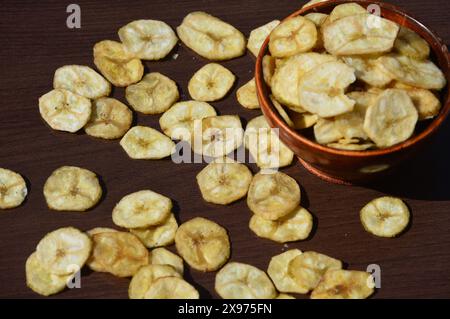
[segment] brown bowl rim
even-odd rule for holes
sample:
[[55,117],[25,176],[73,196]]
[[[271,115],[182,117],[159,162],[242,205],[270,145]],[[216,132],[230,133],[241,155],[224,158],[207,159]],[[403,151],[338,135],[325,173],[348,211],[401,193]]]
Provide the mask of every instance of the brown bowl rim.
[[[353,157],[372,157],[388,155],[414,145],[430,136],[439,128],[450,113],[450,84],[448,80],[448,76],[446,73],[447,83],[447,98],[438,116],[419,134],[403,142],[390,147],[383,149],[360,151],[353,151],[334,149],[317,143],[303,136],[287,125],[280,117],[277,113],[268,96],[264,95],[264,87],[268,86],[263,81],[262,62],[264,56],[268,50],[269,37],[267,37],[263,44],[257,57],[255,71],[255,79],[258,98],[261,105],[261,109],[265,117],[271,119],[276,125],[270,125],[274,128],[280,128],[298,143],[306,145],[315,150],[334,155],[348,156]],[[450,56],[447,47],[435,33],[416,19],[395,5],[376,1],[356,0],[331,0],[312,5],[298,10],[291,14],[281,21],[306,13],[316,12],[316,9],[329,6],[352,2],[367,6],[371,4],[379,5],[382,8],[393,11],[402,15],[407,19],[418,25],[423,31],[427,33],[439,44],[442,49],[442,54],[447,64],[447,68],[450,69]]]

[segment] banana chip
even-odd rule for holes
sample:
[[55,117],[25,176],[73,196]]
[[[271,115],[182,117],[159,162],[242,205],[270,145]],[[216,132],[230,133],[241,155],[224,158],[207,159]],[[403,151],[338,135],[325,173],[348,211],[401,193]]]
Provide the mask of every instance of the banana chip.
[[334,119],[319,119],[314,126],[314,134],[316,142],[320,144],[330,144],[336,142],[344,137],[342,133],[338,128]]
[[96,227],[92,229],[91,229],[86,232],[88,236],[92,237],[92,236],[100,233],[111,232],[117,232],[117,230],[111,228],[103,227]]
[[303,288],[304,294],[317,287],[323,276],[330,269],[342,269],[342,262],[338,260],[319,253],[308,251],[294,258],[289,264],[289,272],[297,283]]
[[272,78],[274,74],[276,65],[275,61],[276,59],[269,55],[265,55],[262,60],[262,70],[264,79],[267,85],[270,87],[271,85]]
[[265,174],[259,173],[255,175],[250,186],[247,199],[247,203],[251,211],[263,218],[270,220],[277,220],[291,213],[300,203],[300,199],[301,195],[299,186],[295,180],[289,176],[281,172],[274,172],[269,174]]
[[294,128],[295,125],[294,124],[290,117],[282,105],[271,95],[270,98],[272,103],[280,116],[290,127]]
[[288,294],[281,293],[274,299],[296,299],[296,298]]
[[[334,55],[351,55],[374,54],[387,52],[392,49],[399,30],[399,26],[393,22],[375,15],[365,13],[355,15],[345,16],[333,22],[326,21],[322,28],[324,46],[328,52]],[[328,19],[332,18],[332,13]]]
[[364,122],[364,129],[371,140],[375,142],[378,147],[388,147],[402,142],[410,138],[414,132],[416,124],[418,120],[418,113],[411,99],[405,91],[397,89],[389,89],[381,93],[374,104],[368,108],[366,114]]
[[181,257],[194,269],[205,272],[214,271],[220,268],[227,261],[230,256],[230,244],[227,232],[223,227],[209,220],[200,217],[196,217],[180,225],[176,233],[175,242],[177,250]]
[[389,72],[400,82],[413,86],[425,89],[434,89],[439,90],[445,87],[446,83],[446,78],[440,69],[432,62],[428,60],[423,61],[410,58],[406,56],[396,55],[391,55],[389,56],[384,56],[379,58],[381,63],[385,69]]
[[170,156],[173,152],[175,148],[175,145],[172,140],[153,128],[141,126],[135,126],[129,130],[121,140],[120,144],[131,159],[161,159]]
[[102,76],[88,66],[74,65],[67,65],[56,69],[54,76],[53,85],[55,89],[64,89],[90,99],[95,99],[107,96],[111,93],[111,86],[109,82],[105,80]]
[[39,110],[41,115],[44,120],[52,129],[74,133],[81,129],[88,121],[91,115],[91,104],[90,100],[86,98],[63,89],[56,89],[47,93],[39,98]]
[[345,63],[351,67],[355,69],[355,74],[358,79],[372,86],[381,88],[386,86],[393,80],[393,76],[384,69],[381,62],[378,58],[364,58],[354,56],[356,57],[344,57],[342,58]]
[[0,168],[0,209],[8,209],[15,208],[21,205],[24,201],[28,193],[26,183],[22,176],[10,170],[6,169]]
[[237,90],[236,95],[239,104],[246,108],[251,109],[256,109],[260,108],[259,102],[256,91],[256,87],[255,78],[252,78],[251,80]]
[[181,278],[172,276],[173,277],[163,277],[155,280],[150,286],[148,290],[145,294],[144,299],[199,299],[199,294],[197,290],[191,285],[187,282]]
[[148,248],[158,247],[171,245],[174,241],[175,235],[178,225],[176,220],[173,214],[170,214],[169,217],[160,224],[154,226],[150,226],[145,228],[138,228],[130,229],[130,232],[134,234],[141,240],[144,245]]
[[191,138],[191,146],[195,153],[211,157],[222,157],[237,149],[243,143],[243,131],[241,122],[239,116],[227,115],[219,116],[208,117],[194,122],[193,131],[193,135]]
[[313,126],[318,122],[319,118],[316,114],[312,114],[307,112],[301,113],[300,113],[293,111],[288,112],[288,113],[293,124],[293,128],[297,130],[300,130],[309,128]]
[[84,128],[86,134],[95,137],[106,139],[116,139],[121,137],[128,131],[131,126],[133,118],[132,111],[123,103],[113,98],[101,98],[94,101],[92,105],[92,113],[89,121]]
[[216,274],[215,283],[215,289],[221,298],[226,299],[274,299],[277,295],[277,291],[266,273],[256,267],[246,264],[234,262],[231,262],[226,265]]
[[409,209],[403,201],[397,198],[391,197],[382,197],[373,200],[363,207],[360,213],[360,218],[365,230],[379,237],[394,237],[401,233],[406,228],[409,223],[410,217]]
[[165,277],[176,277],[181,278],[181,275],[172,267],[168,265],[147,265],[142,267],[134,274],[130,283],[128,291],[129,299],[144,299],[145,295],[151,286],[157,279]]
[[292,249],[280,254],[275,256],[271,258],[267,271],[267,272],[278,291],[283,292],[304,294],[308,292],[303,285],[301,281],[296,280],[291,270],[291,264],[294,259],[303,253],[297,249]]
[[215,109],[209,104],[205,102],[191,101],[183,101],[175,104],[161,116],[159,122],[161,128],[166,135],[175,140],[190,140],[193,130],[194,120],[201,120],[208,117],[212,117],[217,115]]
[[308,1],[304,6],[303,4],[302,8],[305,8],[319,3],[328,1],[330,0],[312,0]]
[[245,145],[258,166],[262,169],[284,167],[289,165],[292,163],[294,156],[293,152],[281,141],[273,129],[271,129],[264,116],[260,116],[251,120],[247,125],[245,132]]
[[419,120],[426,120],[434,117],[438,115],[442,105],[439,99],[431,91],[411,86],[398,82],[392,87],[400,89],[405,90],[410,97],[419,114]]
[[399,53],[408,57],[416,59],[423,60],[428,58],[430,53],[430,47],[426,40],[425,40],[413,31],[405,27],[401,27],[394,45],[395,50]]
[[356,151],[364,151],[375,147],[375,144],[371,143],[367,143],[359,144],[357,142],[353,143],[341,143],[337,142],[339,143],[333,143],[327,144],[328,147],[341,150]]
[[68,275],[73,273],[74,269],[81,269],[87,260],[91,252],[92,245],[91,240],[87,235],[72,227],[68,227],[64,228],[61,228],[49,233],[43,238],[41,239],[36,248],[36,257],[38,262],[49,272],[56,275]]
[[245,53],[246,40],[242,33],[232,26],[219,19],[204,12],[192,12],[185,17],[182,23],[177,29],[178,36],[185,45],[203,57],[212,60],[226,60],[241,56]]
[[273,30],[276,27],[280,24],[280,20],[274,20],[266,24],[251,31],[250,34],[247,45],[248,50],[256,57],[259,55],[259,52],[263,43]]
[[143,190],[128,195],[122,198],[113,210],[112,217],[114,223],[119,226],[126,228],[141,228],[151,226],[159,225],[169,218],[172,207],[172,202],[169,198],[149,190]]
[[96,205],[102,196],[102,189],[96,174],[88,170],[82,168],[70,166],[64,166],[54,171],[45,183],[43,192],[48,206],[50,209],[60,211],[85,211]]
[[149,257],[149,264],[154,265],[167,265],[171,266],[181,275],[182,275],[184,271],[184,267],[182,258],[168,250],[164,248],[155,248],[150,252]]
[[270,35],[269,49],[272,56],[278,58],[283,58],[292,56],[299,53],[306,52],[313,48],[316,44],[318,36],[317,28],[313,22],[301,16],[297,16],[284,21],[274,28]]
[[313,217],[305,208],[299,207],[287,215],[275,221],[265,219],[255,214],[250,218],[249,228],[259,237],[269,239],[279,243],[284,243],[303,240],[308,238],[313,226]]
[[94,63],[101,73],[114,85],[118,87],[125,87],[141,80],[144,72],[144,68],[142,63],[135,55],[128,51],[123,44],[115,41],[105,40],[95,44],[93,51],[94,57]]
[[313,291],[311,295],[311,299],[365,299],[374,293],[373,277],[368,273],[360,271],[338,270],[331,270],[326,272],[322,280],[319,284]]
[[190,80],[188,86],[189,93],[194,100],[208,102],[220,100],[227,94],[232,87],[235,81],[235,77],[233,73],[219,64],[215,63],[211,63],[204,66],[197,71]]
[[178,39],[171,27],[164,22],[156,20],[138,20],[131,22],[119,29],[118,34],[121,41],[127,48],[131,52],[139,59],[148,60],[159,60],[167,56],[178,42]]
[[322,26],[328,18],[329,16],[326,14],[315,12],[313,12],[303,16],[307,19],[314,23],[318,31],[317,34],[317,39],[316,43],[314,47],[315,50],[319,50],[323,49],[323,40],[321,32],[319,32]]
[[137,111],[146,114],[159,114],[164,112],[172,106],[179,98],[179,94],[177,86],[175,82],[161,73],[155,72],[145,75],[139,83],[126,87],[126,98],[129,104]]
[[343,3],[345,4],[338,5],[333,9],[328,18],[326,23],[329,24],[342,18],[367,13],[366,9],[356,3]]
[[105,232],[92,235],[93,246],[92,253],[87,264],[93,270],[99,272],[107,272],[119,277],[128,277],[132,276],[143,266],[148,264],[148,251],[136,236],[130,233],[124,232]]

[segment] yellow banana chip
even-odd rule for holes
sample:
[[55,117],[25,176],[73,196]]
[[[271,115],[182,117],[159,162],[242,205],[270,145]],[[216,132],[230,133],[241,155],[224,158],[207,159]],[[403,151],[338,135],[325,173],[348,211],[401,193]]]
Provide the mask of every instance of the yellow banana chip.
[[257,215],[269,220],[277,220],[291,213],[300,203],[300,199],[301,195],[299,186],[295,180],[289,176],[281,172],[275,172],[267,174],[259,173],[255,175],[250,186],[247,199],[247,203],[251,211]]
[[125,87],[141,80],[144,72],[144,68],[142,62],[131,53],[127,49],[123,44],[115,41],[105,40],[95,44],[93,51],[94,57],[94,63],[101,73],[114,85],[118,87]]
[[353,151],[364,151],[375,147],[375,144],[371,143],[366,143],[358,144],[357,142],[353,143],[343,143],[337,142],[339,143],[333,143],[327,144],[327,146],[335,149]]
[[162,223],[154,226],[149,226],[145,228],[136,228],[130,229],[130,232],[134,234],[142,241],[144,245],[148,248],[158,247],[171,245],[174,241],[175,235],[178,225],[176,220],[173,214],[170,214]]
[[122,27],[118,32],[121,41],[127,48],[131,52],[139,59],[148,60],[159,60],[167,56],[178,42],[178,39],[171,27],[162,21],[154,20],[136,20]]
[[259,102],[256,91],[256,87],[255,78],[252,78],[251,80],[237,90],[236,95],[239,104],[246,108],[251,109],[256,109],[260,108]]
[[215,283],[215,289],[221,298],[226,299],[274,299],[277,295],[277,291],[269,278],[265,272],[251,265],[235,262],[231,262],[226,265],[216,274]]
[[323,2],[328,1],[330,0],[311,0],[309,1],[301,7],[304,8],[317,4]]
[[218,270],[227,261],[230,255],[230,244],[227,232],[223,227],[209,220],[200,217],[196,217],[180,225],[176,233],[175,242],[177,250],[181,257],[194,269],[205,272]]
[[320,118],[314,126],[314,134],[316,142],[320,144],[330,144],[336,142],[344,137],[342,133],[338,128],[334,119],[324,119]]
[[154,248],[149,254],[149,264],[156,265],[167,265],[171,266],[181,275],[183,275],[184,271],[184,267],[182,258],[168,250],[164,248]]
[[182,23],[177,29],[178,36],[185,45],[203,57],[212,60],[226,60],[241,56],[245,53],[246,40],[242,33],[229,24],[219,19],[204,12],[192,12],[185,17]]
[[289,111],[288,113],[293,124],[293,128],[297,130],[300,130],[309,128],[313,126],[318,122],[319,118],[319,116],[315,114],[312,114],[308,112],[299,113],[294,111]]
[[250,34],[247,45],[248,50],[256,57],[258,56],[260,50],[263,43],[273,30],[276,27],[280,24],[280,20],[274,20],[270,22],[251,31]]
[[111,232],[117,232],[117,230],[111,228],[103,227],[96,227],[92,229],[91,229],[86,232],[88,236],[92,237],[92,236],[100,233]]
[[113,98],[101,98],[94,101],[92,105],[92,113],[89,121],[84,128],[86,134],[95,137],[106,139],[116,139],[121,137],[128,131],[131,126],[133,118],[132,111],[123,103]]
[[305,288],[302,282],[296,279],[293,275],[291,268],[292,261],[298,256],[302,254],[301,250],[296,249],[292,249],[280,254],[275,256],[271,258],[268,268],[267,272],[278,291],[283,292],[304,294],[309,291]]
[[147,265],[141,267],[133,276],[129,286],[128,293],[130,299],[144,299],[145,295],[151,286],[157,279],[165,277],[176,277],[180,278],[181,276],[174,268],[168,265]]
[[263,76],[266,83],[270,88],[271,84],[271,83],[273,75],[274,74],[276,65],[275,64],[275,58],[269,55],[265,55],[263,58],[262,62],[262,66]]
[[356,3],[345,3],[335,6],[328,18],[326,23],[329,24],[342,18],[367,13],[366,9]]
[[9,209],[17,207],[21,205],[24,201],[28,193],[26,183],[22,176],[8,169],[0,168],[0,209]]
[[274,299],[296,299],[296,298],[288,294],[281,293]]
[[395,50],[399,53],[406,56],[416,59],[423,60],[428,58],[430,53],[430,47],[426,40],[425,40],[413,31],[405,27],[401,27],[394,45]]
[[191,285],[187,282],[181,278],[172,276],[173,277],[164,277],[156,279],[150,286],[145,294],[144,299],[199,299],[199,294],[197,290]]
[[47,93],[39,98],[39,109],[41,116],[44,120],[52,129],[74,133],[81,129],[88,121],[91,115],[91,104],[90,100],[84,97],[63,89],[56,89]]
[[258,237],[269,239],[279,243],[283,243],[303,240],[308,238],[313,226],[313,217],[305,208],[299,207],[287,215],[275,221],[265,219],[256,214],[251,217],[249,227]]
[[360,213],[360,219],[365,229],[376,236],[383,237],[394,237],[401,233],[406,228],[409,223],[410,217],[410,213],[408,208],[404,202],[400,199],[392,197],[381,197],[373,200],[363,207]]
[[313,12],[303,16],[307,19],[314,23],[318,31],[317,34],[317,39],[316,43],[314,47],[315,50],[322,50],[323,48],[323,39],[322,35],[319,31],[324,23],[328,19],[329,15],[321,13],[315,12]]
[[45,183],[43,192],[48,206],[50,209],[60,211],[85,211],[96,205],[102,196],[102,189],[96,174],[88,170],[82,168],[70,166],[64,166],[54,171]]
[[91,240],[87,235],[72,227],[64,227],[51,232],[41,239],[36,248],[36,257],[39,263],[50,273],[58,275],[68,275],[73,273],[75,269],[81,269],[87,260],[91,252],[92,245]]
[[194,100],[208,102],[216,101],[222,99],[229,91],[232,87],[235,81],[235,77],[233,73],[219,64],[215,63],[211,63],[204,66],[197,71],[190,80],[188,86],[189,93]]
[[111,93],[111,86],[109,82],[105,80],[102,76],[88,66],[76,65],[67,65],[56,69],[54,76],[53,85],[55,89],[64,89],[90,99],[95,99],[107,96]]
[[295,125],[294,124],[290,117],[282,105],[271,95],[270,98],[272,102],[272,103],[280,116],[290,127],[294,128]]
[[93,270],[99,272],[107,272],[119,277],[128,277],[132,276],[143,266],[148,264],[148,251],[136,236],[130,233],[124,232],[105,232],[92,235],[93,246],[92,253],[87,264]]
[[373,277],[368,273],[360,271],[338,270],[328,270],[325,274],[322,280],[319,284],[313,291],[311,295],[311,299],[365,299],[374,293]]
[[351,67],[355,69],[355,74],[358,79],[372,86],[381,88],[386,86],[393,80],[393,76],[385,70],[381,64],[381,60],[377,58],[365,58],[353,56],[351,57],[344,57],[342,58],[345,63]]
[[159,114],[164,112],[170,108],[179,98],[179,94],[177,86],[175,82],[163,74],[156,72],[145,75],[139,83],[131,85],[126,88],[126,98],[129,104],[137,111],[146,114]]
[[419,114],[419,120],[426,120],[434,117],[438,115],[442,105],[440,101],[433,92],[425,89],[418,88],[398,82],[392,87],[400,89],[405,90],[410,97]]
[[153,128],[141,126],[135,126],[129,130],[121,140],[120,144],[131,159],[161,159],[169,156],[174,152],[175,146],[172,140]]

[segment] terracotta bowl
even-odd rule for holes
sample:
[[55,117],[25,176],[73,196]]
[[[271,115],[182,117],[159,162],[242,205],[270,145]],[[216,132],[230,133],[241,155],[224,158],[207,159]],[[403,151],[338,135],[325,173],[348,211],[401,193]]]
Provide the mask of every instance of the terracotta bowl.
[[[328,181],[343,184],[363,183],[380,176],[391,170],[404,161],[409,159],[419,150],[428,143],[430,139],[442,124],[450,112],[449,85],[441,92],[441,101],[443,106],[438,116],[410,139],[402,143],[385,149],[362,151],[356,152],[333,149],[319,144],[290,128],[279,115],[269,98],[269,88],[264,82],[262,70],[262,60],[268,49],[269,38],[265,40],[257,59],[255,76],[258,96],[262,110],[271,127],[278,128],[280,138],[298,157],[301,163],[312,173]],[[441,68],[447,79],[447,83],[450,83],[450,59],[447,47],[432,31],[397,7],[390,4],[370,1],[328,1],[299,10],[288,17],[288,18],[313,12],[330,13],[335,6],[344,2],[356,2],[366,8],[373,3],[381,7],[381,16],[413,30],[424,38],[431,45],[431,59]]]

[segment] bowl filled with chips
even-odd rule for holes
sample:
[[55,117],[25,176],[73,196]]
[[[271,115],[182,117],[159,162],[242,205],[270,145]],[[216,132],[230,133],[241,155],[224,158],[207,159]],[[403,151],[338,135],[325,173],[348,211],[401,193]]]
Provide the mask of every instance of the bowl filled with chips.
[[297,155],[301,163],[311,172],[328,181],[347,184],[363,182],[386,173],[411,156],[424,146],[442,124],[450,111],[448,84],[450,80],[450,60],[447,46],[429,29],[397,7],[389,4],[370,1],[322,1],[310,2],[276,26],[262,45],[257,59],[255,79],[257,92],[262,111],[271,127],[277,129],[281,140]]

